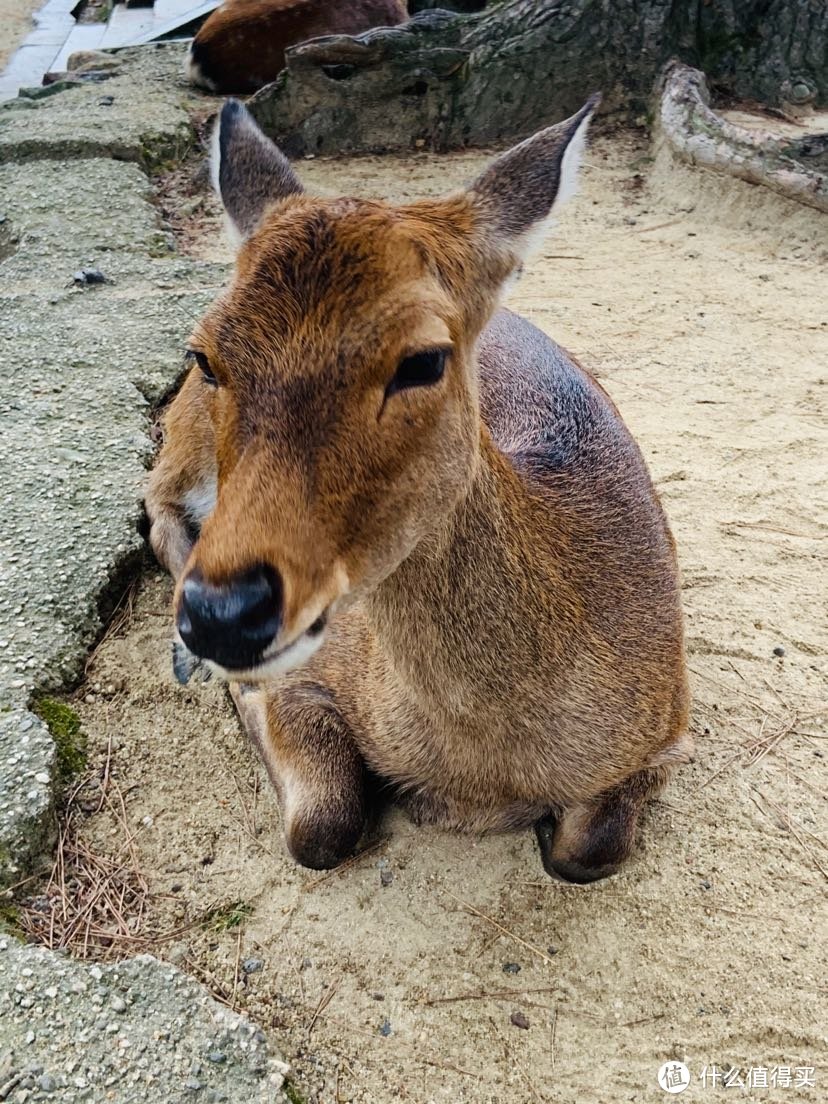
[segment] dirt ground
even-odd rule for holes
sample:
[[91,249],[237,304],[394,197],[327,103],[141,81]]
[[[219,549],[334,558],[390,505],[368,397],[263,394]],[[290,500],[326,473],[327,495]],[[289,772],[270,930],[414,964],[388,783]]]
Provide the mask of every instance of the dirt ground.
[[11,56],[23,40],[34,28],[34,22],[30,16],[42,6],[44,0],[0,0],[0,27],[2,31],[0,38],[0,73],[4,69]]
[[[824,608],[828,522],[825,501],[828,226],[825,219],[736,182],[723,182],[657,163],[634,135],[594,140],[580,191],[512,294],[510,303],[575,352],[608,388],[644,449],[677,536],[683,573],[697,756],[644,818],[638,852],[621,875],[585,890],[546,879],[532,834],[469,839],[413,826],[394,812],[359,857],[337,872],[322,875],[297,868],[284,853],[277,801],[220,685],[175,685],[170,664],[169,583],[154,569],[146,575],[127,620],[99,648],[76,700],[95,765],[117,778],[151,892],[149,926],[185,931],[157,951],[192,970],[268,1029],[291,1063],[301,1098],[316,1102],[573,1102],[593,1104],[660,1099],[656,1072],[667,1059],[685,1061],[694,1080],[684,1100],[722,1093],[701,1080],[704,1069],[792,1067],[791,1087],[733,1090],[736,1100],[828,1100],[828,912],[828,840],[824,662],[828,644]],[[477,155],[304,163],[304,176],[316,187],[401,198],[442,190],[468,178],[484,160]],[[119,847],[121,828],[106,809],[85,821],[84,839],[100,852]],[[202,210],[188,245],[203,256],[227,256],[210,210]],[[816,1088],[798,1087],[796,1069],[815,1069]],[[186,926],[218,906],[214,923]]]

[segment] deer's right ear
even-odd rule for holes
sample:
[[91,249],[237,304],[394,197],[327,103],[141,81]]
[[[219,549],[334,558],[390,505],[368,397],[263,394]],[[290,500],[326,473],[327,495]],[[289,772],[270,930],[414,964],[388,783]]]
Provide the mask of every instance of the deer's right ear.
[[264,135],[246,108],[238,101],[231,99],[224,104],[213,131],[211,162],[211,178],[229,219],[231,229],[240,241],[252,234],[268,204],[303,192],[303,187],[287,159],[272,141]]

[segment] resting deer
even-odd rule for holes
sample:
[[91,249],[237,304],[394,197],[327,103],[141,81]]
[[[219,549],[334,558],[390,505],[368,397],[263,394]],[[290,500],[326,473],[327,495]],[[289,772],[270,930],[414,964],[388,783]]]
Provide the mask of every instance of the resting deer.
[[570,356],[525,320],[497,306],[533,238],[573,186],[580,149],[596,97],[571,118],[537,134],[493,162],[465,191],[400,207],[352,198],[322,199],[307,195],[290,165],[238,102],[225,104],[216,132],[213,177],[240,245],[232,283],[197,326],[188,346],[192,368],[165,417],[165,442],[146,495],[152,547],[176,580],[173,612],[185,648],[233,683],[235,700],[281,798],[287,845],[298,863],[322,869],[343,861],[359,841],[378,780],[417,820],[476,833],[536,826],[546,870],[569,881],[587,882],[613,873],[632,848],[639,810],[691,751],[679,587],[673,541],[642,456],[607,394]]
[[196,34],[189,53],[188,66],[191,81],[214,92],[253,92],[275,79],[285,66],[285,48],[315,37],[336,34],[357,34],[378,26],[393,26],[406,21],[408,16],[405,0],[259,0],[228,0],[208,17]]

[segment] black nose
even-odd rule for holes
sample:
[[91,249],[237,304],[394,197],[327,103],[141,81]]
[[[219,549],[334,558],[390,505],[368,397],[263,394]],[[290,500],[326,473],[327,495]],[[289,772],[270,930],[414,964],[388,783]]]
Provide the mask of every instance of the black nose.
[[184,580],[178,617],[178,630],[186,647],[200,658],[212,660],[226,669],[244,670],[256,666],[261,660],[264,651],[275,638],[279,629],[281,608],[281,584],[277,573],[267,565],[258,565],[219,584],[209,583],[196,569]]

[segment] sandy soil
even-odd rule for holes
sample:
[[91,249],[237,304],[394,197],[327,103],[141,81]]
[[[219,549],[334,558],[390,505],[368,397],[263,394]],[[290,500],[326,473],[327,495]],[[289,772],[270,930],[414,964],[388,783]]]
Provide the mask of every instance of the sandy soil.
[[4,69],[11,56],[23,40],[35,27],[31,16],[43,5],[44,0],[0,0],[0,27],[2,31],[0,38],[0,73]]
[[[168,582],[151,571],[137,597],[130,624],[101,645],[76,702],[99,766],[111,737],[111,769],[127,794],[127,812],[155,896],[154,921],[175,927],[216,904],[246,903],[250,916],[228,931],[194,929],[164,948],[265,1025],[293,1064],[298,1088],[311,1101],[575,1102],[589,1104],[660,1099],[656,1070],[668,1059],[685,1060],[695,1081],[684,1099],[707,1099],[702,1067],[816,1067],[817,1087],[735,1091],[737,1100],[828,1100],[826,885],[828,854],[824,666],[828,643],[823,606],[828,530],[824,499],[827,223],[739,182],[721,182],[652,162],[638,139],[622,135],[593,142],[581,191],[514,292],[510,303],[578,354],[607,386],[643,447],[675,529],[683,570],[697,756],[645,817],[638,854],[620,876],[588,889],[565,887],[544,877],[532,834],[475,839],[415,828],[393,813],[353,864],[326,876],[298,869],[284,854],[276,800],[220,686],[175,686],[169,663]],[[423,157],[306,163],[306,177],[317,186],[400,197],[440,190],[469,177],[481,156]],[[98,849],[114,848],[118,830],[105,811],[89,818],[84,835]],[[225,255],[211,216],[201,213],[200,254]],[[247,975],[240,963],[260,957],[264,969]]]

